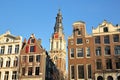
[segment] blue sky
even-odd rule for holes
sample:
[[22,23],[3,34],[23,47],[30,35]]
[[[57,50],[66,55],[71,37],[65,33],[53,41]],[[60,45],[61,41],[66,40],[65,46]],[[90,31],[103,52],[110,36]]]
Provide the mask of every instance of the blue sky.
[[47,50],[49,50],[49,40],[54,30],[53,30],[55,23],[55,18],[59,8],[60,8],[63,16],[63,22],[65,35],[67,41],[68,35],[69,37],[72,33],[72,26],[73,22],[78,21],[84,21],[86,24],[86,28],[88,33],[91,33],[92,27],[92,26],[97,27],[104,19],[108,21],[108,22],[112,22],[114,25],[119,24],[120,24],[120,0],[0,0],[0,34],[2,34],[6,32],[8,29],[12,34],[16,35],[20,35],[24,38],[22,39],[26,38],[28,39],[31,34],[34,33],[37,38],[41,38],[43,47]]

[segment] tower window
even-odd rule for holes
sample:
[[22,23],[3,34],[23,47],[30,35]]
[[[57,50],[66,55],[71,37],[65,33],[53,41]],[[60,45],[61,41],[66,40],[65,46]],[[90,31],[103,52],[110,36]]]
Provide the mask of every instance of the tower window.
[[103,29],[104,32],[108,32],[108,27],[106,27],[104,28]]

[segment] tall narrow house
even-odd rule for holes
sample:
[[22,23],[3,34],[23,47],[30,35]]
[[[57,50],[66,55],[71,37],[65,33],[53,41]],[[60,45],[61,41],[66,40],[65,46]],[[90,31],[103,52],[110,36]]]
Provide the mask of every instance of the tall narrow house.
[[45,76],[46,64],[46,52],[42,47],[40,43],[41,43],[39,39],[38,41],[33,34],[32,34],[28,40],[29,41],[24,40],[20,54],[20,73],[19,80],[45,80]]
[[20,51],[22,44],[22,37],[20,36],[16,36],[12,35],[8,30],[5,34],[0,35],[0,80],[18,80],[18,76],[19,64],[18,65]]
[[65,78],[66,70],[66,43],[63,31],[63,29],[62,18],[63,20],[62,15],[60,11],[60,9],[57,14],[56,21],[54,28],[54,33],[53,33],[51,38],[50,39],[50,56],[52,60],[57,67],[57,70],[58,68],[60,73],[59,76],[60,78],[58,79],[63,80]]

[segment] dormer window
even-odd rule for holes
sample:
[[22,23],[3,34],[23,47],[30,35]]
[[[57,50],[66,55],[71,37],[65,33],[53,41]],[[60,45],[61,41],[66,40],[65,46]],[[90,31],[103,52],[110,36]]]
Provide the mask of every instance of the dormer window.
[[108,27],[106,27],[104,28],[103,29],[104,32],[108,32]]

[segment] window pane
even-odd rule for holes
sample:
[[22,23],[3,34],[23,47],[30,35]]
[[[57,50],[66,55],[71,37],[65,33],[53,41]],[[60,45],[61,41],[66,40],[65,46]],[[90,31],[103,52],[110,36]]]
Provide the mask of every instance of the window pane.
[[96,68],[99,70],[103,69],[102,68],[102,62],[99,58],[96,62]]
[[35,46],[30,46],[30,52],[34,52],[35,48]]
[[4,54],[5,48],[5,46],[2,46],[0,52],[0,54]]
[[92,70],[91,65],[88,65],[88,78],[92,78]]
[[8,46],[8,54],[11,54],[12,52],[12,46]]
[[40,67],[36,67],[35,70],[35,75],[39,75]]
[[32,75],[32,67],[29,67],[28,70],[28,75]]
[[100,36],[96,36],[95,38],[95,42],[96,44],[100,44]]
[[23,67],[22,70],[22,74],[24,77],[25,73],[25,67]]
[[115,55],[120,55],[120,46],[118,45],[117,44],[114,48]]
[[86,47],[86,53],[87,57],[90,57],[90,47]]
[[40,55],[37,55],[36,58],[36,62],[40,62]]
[[77,38],[77,44],[82,44],[83,43],[82,38]]
[[80,79],[84,78],[84,65],[78,65],[78,79]]
[[104,32],[108,32],[108,27],[106,27],[104,28],[103,29]]
[[112,60],[111,59],[107,59],[106,62],[106,69],[112,69]]
[[74,57],[74,48],[71,48],[70,51],[70,56],[73,57]]
[[105,55],[110,55],[111,54],[110,47],[111,46],[106,46],[105,49]]
[[96,47],[96,56],[101,56],[101,47]]
[[119,35],[117,34],[115,35],[113,35],[113,41],[115,42],[119,42]]
[[77,48],[77,57],[83,57],[83,48]]
[[19,53],[19,45],[15,45],[15,53]]
[[105,44],[109,44],[110,43],[109,36],[104,36],[104,42]]
[[29,62],[33,62],[33,56],[29,56]]
[[74,79],[75,77],[74,66],[71,66],[71,79]]

